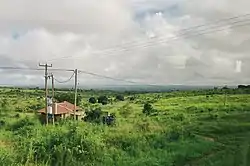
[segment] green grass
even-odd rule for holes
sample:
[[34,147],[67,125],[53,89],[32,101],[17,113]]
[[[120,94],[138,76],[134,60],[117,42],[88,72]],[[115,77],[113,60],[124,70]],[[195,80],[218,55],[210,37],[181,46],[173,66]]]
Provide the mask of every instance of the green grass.
[[[7,107],[1,107],[0,121],[4,124],[0,126],[0,163],[3,165],[20,165],[61,166],[65,165],[70,166],[88,166],[92,165],[103,166],[128,166],[126,165],[137,166],[143,165],[150,166],[185,166],[230,166],[239,165],[246,166],[250,165],[250,151],[249,147],[250,143],[250,95],[246,94],[231,94],[227,96],[227,100],[224,106],[225,95],[221,94],[216,94],[207,96],[205,92],[183,92],[140,94],[133,95],[136,97],[135,101],[128,101],[129,96],[126,96],[127,100],[122,102],[116,102],[104,106],[97,104],[95,107],[101,107],[103,111],[107,111],[116,114],[116,125],[111,127],[84,122],[63,121],[54,125],[45,126],[41,125],[31,106],[43,105],[43,99],[37,99],[37,95],[31,94],[37,92],[30,90],[23,90],[21,95],[17,93],[8,95],[4,94],[0,94],[0,103],[7,102],[3,99],[8,99]],[[157,111],[154,116],[147,116],[142,113],[143,104],[147,101],[151,102],[153,106]],[[94,107],[87,103],[88,97],[99,95],[98,94],[84,93],[84,97],[81,105],[89,108]],[[22,107],[22,111],[15,108]],[[109,92],[109,96],[115,95]]]

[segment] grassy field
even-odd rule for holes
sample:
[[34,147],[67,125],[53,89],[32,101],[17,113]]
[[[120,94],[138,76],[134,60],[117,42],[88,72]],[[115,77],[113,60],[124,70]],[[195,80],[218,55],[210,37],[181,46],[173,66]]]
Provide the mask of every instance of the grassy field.
[[[81,92],[82,98],[80,106],[86,109],[94,107],[99,107],[104,111],[115,113],[116,117],[116,122],[115,126],[104,126],[106,125],[87,122],[76,122],[69,120],[62,121],[54,125],[45,126],[40,124],[35,110],[43,107],[43,92],[39,90],[19,90],[1,89],[0,100],[0,107],[1,111],[0,122],[0,165],[5,165],[50,166],[114,166],[161,166],[250,166],[250,95],[240,90],[227,90],[228,96],[224,95],[224,91],[197,91],[137,94],[123,93],[125,97],[125,101],[113,101],[112,104],[102,105],[98,104],[92,105],[88,102],[89,97],[93,96],[106,95],[110,98],[114,98],[117,92]],[[151,103],[155,112],[147,116],[142,111],[145,103]],[[135,99],[130,100],[131,96]]]

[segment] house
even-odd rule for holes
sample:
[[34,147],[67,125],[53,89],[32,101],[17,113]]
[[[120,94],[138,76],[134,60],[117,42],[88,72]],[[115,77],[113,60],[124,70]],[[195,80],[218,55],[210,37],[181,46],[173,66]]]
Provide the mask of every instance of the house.
[[[52,119],[52,114],[54,114],[55,120],[56,121],[70,117],[74,117],[74,104],[72,104],[66,101],[59,103],[53,103],[52,106],[48,106],[48,115],[49,119]],[[84,116],[84,114],[81,110],[81,108],[77,106],[76,109],[76,118],[77,120],[81,120]],[[41,121],[45,122],[46,121],[46,117],[45,108],[42,109],[37,112],[40,113],[41,117]]]

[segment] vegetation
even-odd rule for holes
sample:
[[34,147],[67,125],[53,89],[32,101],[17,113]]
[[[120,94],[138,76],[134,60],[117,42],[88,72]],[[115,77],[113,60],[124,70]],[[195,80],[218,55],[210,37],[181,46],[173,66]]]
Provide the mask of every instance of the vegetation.
[[98,103],[101,103],[103,105],[107,105],[108,103],[108,97],[104,96],[100,96],[99,98],[98,96]]
[[[58,93],[55,95],[55,99],[59,102],[67,101],[71,103],[74,103],[75,101],[74,102],[75,98],[75,93]],[[78,95],[77,98],[77,103],[76,101],[77,105],[79,105],[82,99],[81,95]]]
[[[0,89],[0,165],[27,166],[88,166],[93,165],[142,166],[204,166],[232,166],[239,165],[246,166],[250,165],[250,99],[249,88],[238,87],[238,89],[216,88],[212,90],[178,91],[159,93],[146,93],[126,92],[122,93],[102,91],[80,91],[79,105],[87,109],[85,120],[76,122],[69,119],[46,126],[41,124],[38,117],[37,111],[44,106],[43,91],[38,88],[34,89],[24,89],[4,88]],[[115,124],[105,120],[108,125],[102,123],[107,112],[112,114],[115,119]],[[56,91],[58,96],[65,96],[72,93],[70,92]],[[91,97],[98,99],[97,103],[90,102]],[[124,100],[116,100],[118,95],[124,96]]]
[[124,101],[125,100],[123,95],[117,95],[116,98],[117,101]]
[[90,103],[94,104],[98,102],[97,101],[95,97],[91,97],[90,99],[89,97],[89,103]]

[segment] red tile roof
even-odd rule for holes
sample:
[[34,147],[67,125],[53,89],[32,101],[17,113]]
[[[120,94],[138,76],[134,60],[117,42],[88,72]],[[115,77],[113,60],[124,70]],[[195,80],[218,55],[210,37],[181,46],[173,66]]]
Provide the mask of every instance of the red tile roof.
[[[57,109],[56,114],[60,114],[73,113],[74,109],[74,104],[72,104],[66,101],[65,101],[61,103],[56,103],[57,107]],[[40,110],[39,109],[38,113],[45,113],[45,108],[44,108]],[[78,110],[81,108],[77,106],[76,109],[77,110]]]

